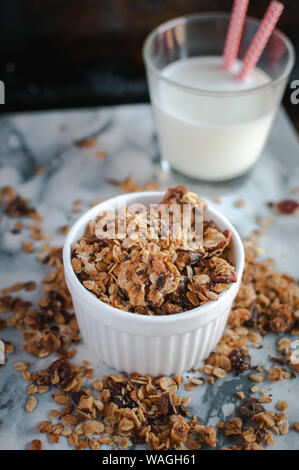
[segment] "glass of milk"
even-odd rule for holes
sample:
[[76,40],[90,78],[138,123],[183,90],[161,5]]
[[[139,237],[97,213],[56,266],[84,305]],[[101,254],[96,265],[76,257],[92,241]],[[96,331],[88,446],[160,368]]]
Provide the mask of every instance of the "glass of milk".
[[208,181],[222,181],[240,176],[249,171],[261,154],[286,85],[289,75],[294,63],[294,49],[288,38],[278,30],[274,31],[258,64],[246,81],[241,81],[235,77],[241,65],[240,60],[247,50],[259,25],[259,21],[254,19],[246,20],[239,52],[239,57],[231,71],[222,70],[222,53],[229,22],[229,15],[221,13],[187,15],[162,24],[149,35],[144,44],[143,54],[146,67],[152,105],[155,117],[160,150],[163,162],[172,168],[190,177]]

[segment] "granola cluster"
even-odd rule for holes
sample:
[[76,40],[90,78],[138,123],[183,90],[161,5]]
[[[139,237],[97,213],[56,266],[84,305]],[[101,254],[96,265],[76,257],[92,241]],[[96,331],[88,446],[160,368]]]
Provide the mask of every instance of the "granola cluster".
[[[83,237],[73,245],[72,266],[79,280],[87,289],[101,300],[117,308],[131,312],[148,315],[167,315],[183,312],[218,299],[218,295],[237,280],[234,266],[229,262],[229,252],[231,245],[231,234],[228,230],[220,231],[213,221],[203,221],[203,233],[201,244],[194,241],[184,243],[183,232],[172,234],[168,238],[163,236],[166,229],[161,218],[155,228],[156,238],[136,237],[136,232],[126,234],[125,239],[120,237],[99,239],[96,235],[96,223],[101,220],[101,215],[97,220],[90,222]],[[161,203],[171,207],[175,205],[182,208],[183,204],[190,204],[194,213],[197,205],[206,206],[197,196],[181,185],[168,190]],[[150,212],[143,220],[138,213],[130,214],[127,210],[126,219],[126,227],[133,223],[142,235],[143,224],[149,224]],[[194,229],[194,222],[190,229]]]
[[12,313],[5,321],[0,319],[0,331],[6,327],[15,327],[22,331],[25,343],[24,348],[28,353],[38,357],[43,358],[55,352],[61,357],[66,357],[71,358],[75,353],[75,349],[68,349],[73,345],[79,343],[80,339],[78,334],[79,330],[75,315],[72,310],[72,301],[65,282],[62,258],[62,250],[59,248],[53,248],[48,245],[44,245],[38,257],[43,264],[48,265],[52,270],[44,278],[42,282],[43,286],[44,294],[40,301],[38,306],[33,308],[31,302],[22,300],[22,297],[10,295],[24,289],[27,291],[35,290],[36,286],[34,282],[17,283],[10,287],[2,290],[2,295],[0,298],[0,314]]

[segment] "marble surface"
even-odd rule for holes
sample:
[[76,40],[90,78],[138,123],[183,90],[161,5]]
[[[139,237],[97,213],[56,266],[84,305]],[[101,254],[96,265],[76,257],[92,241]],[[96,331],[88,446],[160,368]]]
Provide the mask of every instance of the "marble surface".
[[[73,223],[80,215],[72,213],[73,202],[77,199],[84,201],[79,206],[82,211],[86,210],[93,201],[118,194],[119,188],[108,183],[108,179],[121,180],[130,175],[137,183],[142,184],[153,178],[159,178],[162,187],[184,182],[201,195],[208,198],[219,197],[222,202],[216,205],[232,222],[244,238],[257,228],[257,220],[261,217],[275,217],[275,223],[261,239],[261,244],[266,250],[265,256],[276,257],[278,268],[299,278],[299,257],[298,242],[299,216],[284,217],[276,215],[266,206],[266,202],[299,196],[292,194],[292,189],[299,185],[299,148],[296,136],[284,112],[280,111],[275,122],[268,144],[261,159],[247,178],[230,183],[211,185],[188,180],[176,174],[161,174],[158,150],[150,108],[147,104],[94,110],[48,112],[0,116],[0,186],[11,185],[24,197],[30,199],[44,219],[44,227],[52,238],[51,243],[56,245],[63,244],[63,237],[58,230],[59,226]],[[48,410],[53,407],[51,392],[38,397],[38,408],[30,415],[24,411],[26,385],[19,373],[13,370],[13,364],[16,360],[25,359],[31,363],[31,370],[46,367],[54,358],[36,359],[23,352],[21,333],[12,328],[0,332],[0,338],[14,342],[17,351],[8,357],[8,363],[0,369],[0,449],[27,449],[32,438],[41,438],[46,449],[61,448],[70,448],[64,438],[56,447],[36,430],[38,423],[48,417]],[[47,269],[36,260],[36,253],[29,255],[22,252],[21,243],[26,236],[26,230],[19,235],[11,235],[10,230],[16,220],[4,216],[0,223],[0,288],[6,287],[18,281],[33,280],[39,282]],[[191,413],[196,414],[204,424],[214,424],[232,414],[236,404],[235,392],[242,389],[247,395],[252,384],[246,375],[242,377],[230,376],[214,387],[202,386],[189,393],[192,397]],[[262,385],[273,394],[272,409],[277,399],[286,400],[290,403],[289,411],[290,423],[299,420],[299,409],[298,405],[299,383],[298,378],[278,384],[267,382]],[[265,338],[263,349],[252,351],[253,364],[269,366],[268,355],[275,352],[275,337],[270,335]],[[272,449],[299,449],[299,434],[291,430],[287,436],[277,437]],[[96,377],[109,371],[105,364],[94,363],[92,353],[84,343],[78,347],[77,361],[87,359],[95,369]],[[96,150],[106,152],[108,157],[104,161],[94,157],[95,148],[83,149],[74,145],[74,141],[86,137],[96,138]],[[24,294],[24,298],[37,302],[42,292],[38,289]],[[236,208],[234,203],[243,198],[247,204],[241,209]],[[45,174],[35,174],[38,168],[45,168]],[[219,447],[225,444],[221,439]],[[182,395],[188,394],[182,390]]]

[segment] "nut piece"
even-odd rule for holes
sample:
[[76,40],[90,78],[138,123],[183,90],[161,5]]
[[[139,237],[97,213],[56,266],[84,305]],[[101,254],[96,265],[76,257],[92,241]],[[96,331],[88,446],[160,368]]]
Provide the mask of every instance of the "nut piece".
[[28,369],[30,365],[28,362],[24,361],[19,361],[14,363],[14,369],[17,371],[23,371]]
[[39,424],[38,428],[39,432],[44,433],[51,433],[52,431],[52,423],[49,421],[43,421]]
[[259,374],[252,374],[249,376],[250,380],[251,380],[255,382],[259,382],[257,383],[263,382],[265,377],[263,376],[265,375]]
[[122,418],[120,422],[119,423],[118,428],[120,435],[127,432],[132,430],[134,427],[134,422],[131,420],[126,418]]

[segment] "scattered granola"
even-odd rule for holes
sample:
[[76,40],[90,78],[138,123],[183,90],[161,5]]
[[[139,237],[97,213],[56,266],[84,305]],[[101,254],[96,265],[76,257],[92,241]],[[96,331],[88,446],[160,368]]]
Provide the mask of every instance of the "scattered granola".
[[[238,400],[244,400],[239,407],[234,418],[218,423],[217,428],[203,425],[195,417],[191,418],[188,409],[192,397],[181,398],[177,392],[182,381],[181,377],[145,377],[134,374],[127,376],[116,373],[93,381],[93,371],[86,362],[81,365],[68,362],[75,353],[71,346],[79,341],[78,328],[72,309],[71,299],[65,284],[60,250],[45,244],[38,258],[51,269],[43,281],[45,293],[36,309],[30,303],[12,295],[22,289],[29,291],[35,288],[35,282],[17,283],[3,290],[0,299],[0,314],[11,315],[0,321],[0,328],[17,327],[23,331],[26,352],[42,358],[54,352],[60,357],[45,370],[30,373],[28,361],[19,361],[13,366],[24,378],[29,396],[26,406],[27,412],[33,412],[37,405],[36,393],[53,393],[53,400],[61,408],[49,410],[49,419],[39,424],[38,431],[47,434],[51,442],[56,443],[64,436],[75,449],[89,448],[97,450],[104,444],[124,449],[141,442],[154,449],[198,449],[204,446],[214,448],[217,444],[217,433],[223,432],[231,441],[230,449],[259,450],[274,443],[273,435],[286,434],[289,429],[286,412],[287,402],[276,402],[277,412],[267,411],[263,405],[272,401],[263,390],[258,398],[246,398],[242,391],[237,392]],[[255,244],[257,239],[253,238],[245,242],[246,262],[242,285],[232,309],[227,330],[214,351],[207,359],[202,371],[206,377],[192,377],[185,386],[189,391],[207,382],[213,384],[215,379],[220,380],[230,372],[246,373],[252,368],[248,347],[261,347],[263,336],[270,332],[285,334],[277,340],[277,349],[280,357],[270,356],[271,360],[280,367],[273,367],[268,372],[256,367],[250,376],[265,376],[273,381],[284,380],[294,376],[299,369],[298,359],[294,353],[292,340],[286,336],[287,332],[295,335],[299,325],[299,287],[291,277],[276,271],[272,260],[257,262],[259,252]],[[189,252],[187,256],[180,256],[178,265],[174,264],[179,272],[187,266],[194,270],[197,262]],[[188,302],[192,302],[194,290],[189,287],[190,269],[182,288]],[[42,442],[36,438],[30,445],[30,450],[42,450]],[[11,354],[14,349],[13,344],[3,341],[6,353]],[[128,302],[125,292],[119,291],[121,301]],[[206,287],[204,274],[200,274],[200,286]],[[299,433],[299,421],[290,426]],[[109,264],[103,252],[103,258],[98,262]],[[220,249],[212,243],[212,252]],[[92,378],[92,386],[86,382]],[[10,192],[5,190],[7,200]]]
[[29,217],[37,221],[42,221],[35,209],[30,207],[27,200],[16,194],[13,188],[9,186],[4,186],[6,187],[2,187],[0,195],[1,197],[1,201],[4,205],[4,209],[5,213],[12,217]]
[[[51,387],[57,387],[64,390],[55,392],[54,398],[57,403],[58,393],[66,398],[59,403],[64,406],[59,415],[61,421],[54,426],[51,421],[44,421],[39,424],[38,429],[40,433],[46,433],[50,436],[62,434],[67,436],[71,445],[78,449],[84,442],[84,447],[98,448],[102,444],[108,444],[114,446],[118,443],[119,448],[125,448],[135,443],[147,443],[151,448],[159,450],[168,449],[186,449],[192,441],[191,447],[203,443],[207,446],[214,447],[217,443],[215,427],[209,426],[204,426],[194,418],[190,421],[186,421],[186,408],[191,401],[190,396],[182,400],[177,393],[177,386],[175,381],[168,377],[153,378],[148,376],[113,374],[101,381],[99,395],[94,395],[90,389],[84,387],[83,380],[88,374],[88,370],[85,365],[80,366],[70,363],[66,360],[58,360],[51,364],[48,369],[34,374],[34,380],[37,384],[41,381],[46,383]],[[71,429],[65,432],[65,426]],[[94,436],[101,435],[100,439]]]
[[[177,237],[163,238],[163,218],[157,225],[157,237],[150,240],[144,237],[134,238],[129,233],[124,237],[99,239],[96,235],[96,224],[104,216],[99,216],[98,220],[90,222],[83,237],[73,245],[72,266],[78,278],[86,288],[101,300],[117,308],[131,312],[148,315],[166,315],[179,313],[218,299],[218,295],[236,281],[235,269],[227,260],[231,243],[231,234],[226,230],[220,231],[212,221],[203,221],[203,242],[195,247],[182,245],[182,232]],[[161,203],[169,205],[176,204],[182,211],[182,204],[189,203],[196,211],[195,204],[206,205],[197,196],[181,185],[168,190]],[[133,221],[141,230],[143,222],[149,223],[150,213],[142,221],[139,213],[132,214],[127,211],[125,224],[127,228]]]
[[129,193],[141,191],[154,191],[160,189],[160,185],[156,182],[154,181],[150,181],[144,185],[137,185],[131,177],[130,176],[123,180],[124,181],[119,181],[111,179],[107,181],[108,183],[115,186],[119,186],[123,193]]

